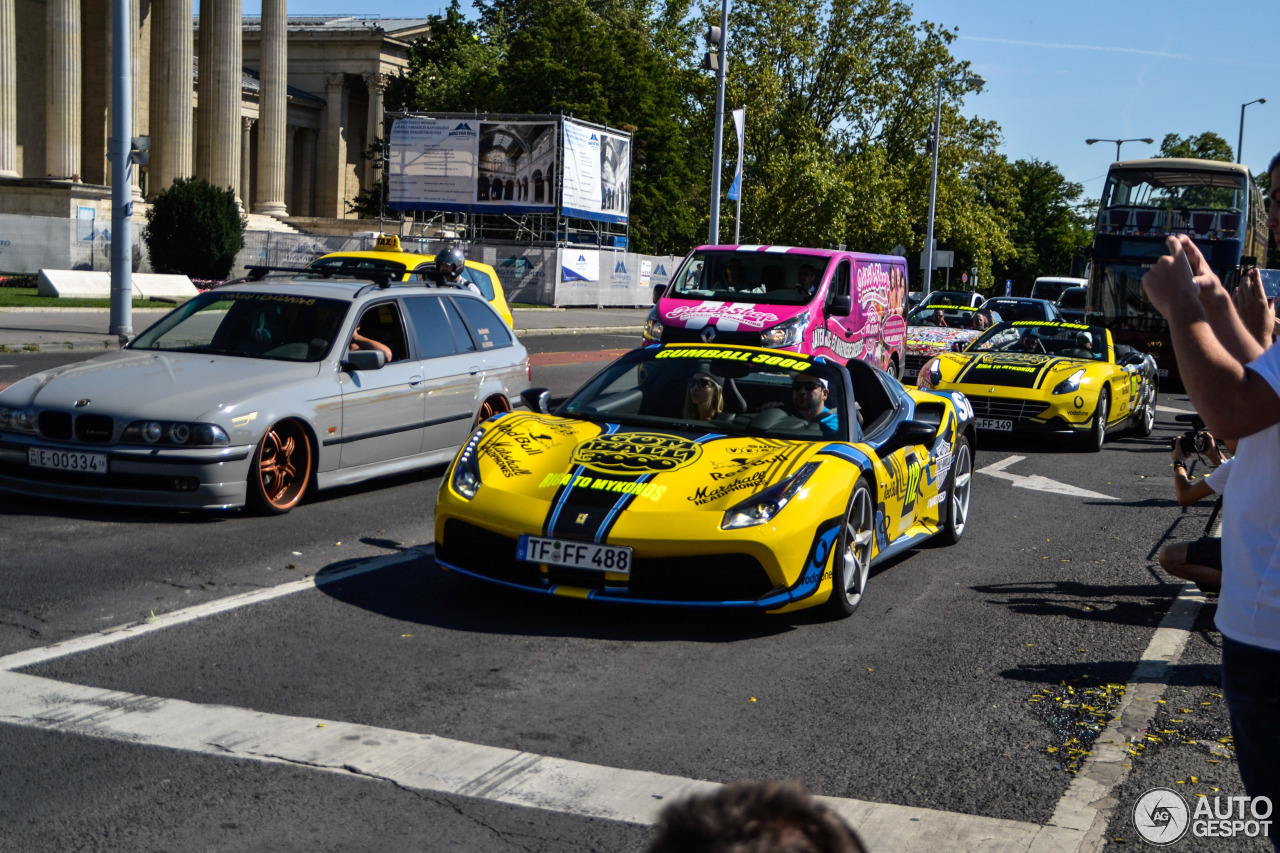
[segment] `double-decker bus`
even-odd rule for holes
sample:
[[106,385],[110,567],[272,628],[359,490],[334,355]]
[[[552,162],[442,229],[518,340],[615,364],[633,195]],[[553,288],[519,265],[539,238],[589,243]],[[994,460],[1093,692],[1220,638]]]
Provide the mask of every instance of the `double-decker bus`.
[[1243,258],[1265,258],[1267,235],[1261,194],[1244,165],[1195,159],[1161,158],[1113,162],[1100,201],[1093,243],[1088,290],[1089,319],[1111,329],[1114,341],[1148,352],[1156,358],[1161,378],[1180,384],[1167,323],[1154,308],[1142,289],[1141,278],[1156,260],[1167,252],[1165,238],[1174,234],[1189,234],[1228,290],[1233,290],[1239,279]]

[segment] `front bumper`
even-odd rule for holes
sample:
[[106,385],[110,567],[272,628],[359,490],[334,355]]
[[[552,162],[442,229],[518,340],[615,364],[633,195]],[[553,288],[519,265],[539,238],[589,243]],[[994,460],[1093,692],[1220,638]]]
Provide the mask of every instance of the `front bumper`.
[[[186,509],[224,509],[244,506],[252,446],[205,448],[160,448],[58,443],[6,433],[0,437],[0,490],[23,495],[99,504]],[[30,466],[28,462],[28,449],[33,447],[54,451],[70,451],[106,455],[108,468],[106,473],[72,472]]]
[[661,554],[635,541],[611,541],[633,547],[633,562],[630,574],[603,573],[516,560],[517,537],[474,524],[475,519],[447,517],[437,526],[436,561],[441,568],[510,588],[553,596],[654,606],[742,609],[777,612],[812,606],[824,602],[830,593],[830,565],[839,528],[836,518],[819,527],[803,559],[804,566],[791,584],[779,583],[773,553],[760,553],[760,544],[741,540],[718,543],[691,543],[684,554],[678,542],[664,541]]
[[[1075,435],[1087,432],[1090,428],[1094,409],[1080,395],[1063,395],[1050,399],[1040,396],[996,396],[979,394],[977,387],[949,386],[943,384],[938,390],[962,390],[973,407],[976,429],[996,433],[1062,435]],[[1076,406],[1077,400],[1083,404]]]

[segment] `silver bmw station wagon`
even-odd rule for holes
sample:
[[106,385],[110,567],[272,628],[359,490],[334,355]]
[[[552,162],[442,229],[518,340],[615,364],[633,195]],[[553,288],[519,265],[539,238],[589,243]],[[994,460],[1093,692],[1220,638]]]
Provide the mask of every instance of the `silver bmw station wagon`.
[[414,284],[271,279],[226,285],[196,296],[155,323],[118,351],[30,376],[0,391],[0,489],[23,494],[111,504],[199,509],[254,508],[271,515],[291,511],[308,492],[449,462],[479,422],[522,404],[518,396],[530,383],[528,354],[507,325],[482,298],[463,291]]

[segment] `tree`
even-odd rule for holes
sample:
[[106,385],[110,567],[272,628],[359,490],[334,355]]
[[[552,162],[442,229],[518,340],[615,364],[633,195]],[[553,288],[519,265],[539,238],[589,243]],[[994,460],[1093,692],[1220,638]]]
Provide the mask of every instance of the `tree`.
[[225,280],[230,273],[235,257],[245,245],[244,234],[246,222],[238,207],[233,190],[216,188],[206,180],[177,178],[170,188],[159,193],[147,214],[142,236],[147,245],[152,265],[156,272],[184,274],[193,279]]
[[1029,284],[1041,275],[1069,275],[1073,259],[1089,245],[1092,237],[1086,208],[1080,202],[1083,186],[1066,180],[1056,166],[1036,160],[1019,160],[1010,166],[1010,176],[1017,189],[1017,206],[1006,214],[1010,225],[1009,235],[1017,254],[995,269],[995,276]]
[[1158,156],[1234,162],[1233,148],[1223,137],[1211,131],[1207,131],[1195,136],[1184,137],[1171,133],[1164,136]]

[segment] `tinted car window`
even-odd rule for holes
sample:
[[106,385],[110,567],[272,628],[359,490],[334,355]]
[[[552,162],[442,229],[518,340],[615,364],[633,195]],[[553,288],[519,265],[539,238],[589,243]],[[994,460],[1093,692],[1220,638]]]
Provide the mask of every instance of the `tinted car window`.
[[456,351],[453,333],[442,304],[443,300],[430,297],[417,297],[405,299],[406,309],[412,322],[420,353],[422,358],[431,358],[454,354]]
[[479,349],[483,351],[509,346],[512,340],[505,323],[488,305],[475,299],[450,299],[464,318],[466,326]]
[[462,317],[452,299],[440,298],[440,303],[448,317],[457,352],[475,352],[478,347],[472,336],[468,331]]
[[491,277],[485,272],[468,266],[465,270],[464,276],[476,284],[485,298],[491,301],[495,298],[495,292]]

